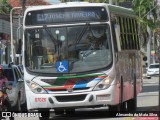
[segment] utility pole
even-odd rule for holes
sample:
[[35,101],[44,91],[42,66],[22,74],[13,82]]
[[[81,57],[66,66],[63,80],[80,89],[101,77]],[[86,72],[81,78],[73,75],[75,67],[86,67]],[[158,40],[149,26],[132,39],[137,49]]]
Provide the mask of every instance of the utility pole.
[[26,2],[26,0],[22,0],[22,15],[24,15],[25,8]]
[[[159,66],[159,87],[160,85],[160,35],[158,33],[158,39],[157,39],[159,43],[158,50],[158,54]],[[159,106],[160,104],[160,94],[158,100],[159,102]],[[158,108],[158,111],[160,111],[160,105]]]
[[[152,32],[151,29],[149,28],[149,26],[147,26],[147,30],[149,35],[149,38],[148,38],[148,43],[147,43],[147,62],[148,62],[148,67],[150,65],[150,57],[151,57],[151,39],[152,39]],[[150,13],[157,7],[157,4],[154,7],[150,9],[150,11],[147,12],[143,17],[141,17],[142,19],[147,16],[147,19],[153,19],[153,18],[151,18],[151,14]],[[139,11],[139,16],[140,16],[140,11]],[[140,8],[140,7],[139,7]],[[139,9],[140,10],[140,9]]]
[[113,4],[112,1],[113,0],[109,0],[109,4]]

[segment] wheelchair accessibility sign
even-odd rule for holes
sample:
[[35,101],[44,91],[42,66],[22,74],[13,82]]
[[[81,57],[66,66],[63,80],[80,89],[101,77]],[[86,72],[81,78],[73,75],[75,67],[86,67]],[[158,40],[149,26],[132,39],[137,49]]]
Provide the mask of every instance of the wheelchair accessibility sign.
[[60,61],[56,62],[56,68],[57,72],[62,72],[60,73],[68,72],[68,61]]

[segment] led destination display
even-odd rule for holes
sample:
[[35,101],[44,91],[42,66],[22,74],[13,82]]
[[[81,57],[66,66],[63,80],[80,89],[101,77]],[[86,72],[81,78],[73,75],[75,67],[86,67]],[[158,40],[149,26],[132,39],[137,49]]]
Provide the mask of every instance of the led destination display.
[[61,23],[66,22],[64,23],[72,22],[76,22],[93,21],[106,21],[108,19],[106,10],[104,8],[100,7],[90,7],[92,8],[82,7],[84,8],[80,7],[82,8],[62,8],[43,10],[35,11],[31,11],[27,13],[26,22],[25,24],[28,25],[33,25],[50,24]]

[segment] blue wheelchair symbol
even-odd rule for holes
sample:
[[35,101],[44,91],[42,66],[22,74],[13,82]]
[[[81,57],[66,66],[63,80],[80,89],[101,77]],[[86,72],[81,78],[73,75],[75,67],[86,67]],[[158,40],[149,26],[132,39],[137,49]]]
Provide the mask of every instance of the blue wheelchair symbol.
[[57,72],[62,72],[60,73],[64,72],[68,72],[68,61],[59,61],[57,62],[56,63],[56,68]]

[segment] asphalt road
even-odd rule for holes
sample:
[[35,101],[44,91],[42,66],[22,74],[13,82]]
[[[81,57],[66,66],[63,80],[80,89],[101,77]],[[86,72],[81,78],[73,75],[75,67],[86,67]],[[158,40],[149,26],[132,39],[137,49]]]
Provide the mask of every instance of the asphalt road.
[[[152,110],[157,106],[159,105],[159,78],[157,77],[153,77],[150,79],[144,79],[143,82],[143,88],[142,92],[138,95],[137,100],[137,111],[134,112],[144,111],[148,111]],[[108,117],[107,112],[108,114],[108,109],[106,106],[105,108],[91,109],[80,109],[75,111],[77,112],[73,115],[68,116],[64,115],[60,116],[55,116],[53,111],[50,116],[50,120],[134,120],[133,117],[128,117],[130,116],[124,117]],[[16,117],[15,120],[39,120],[39,118],[37,117],[33,117],[27,118],[28,117],[19,118],[21,117]],[[155,118],[154,120],[156,120]]]

